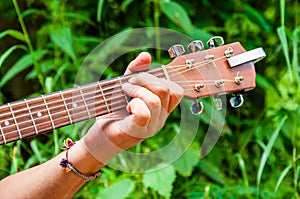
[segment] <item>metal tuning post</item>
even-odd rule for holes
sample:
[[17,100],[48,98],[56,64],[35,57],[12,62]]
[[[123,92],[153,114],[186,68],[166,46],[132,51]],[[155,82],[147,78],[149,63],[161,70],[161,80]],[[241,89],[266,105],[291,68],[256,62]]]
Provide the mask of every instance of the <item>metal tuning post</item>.
[[195,99],[193,103],[191,106],[191,110],[192,114],[197,115],[201,114],[203,112],[204,108],[204,106],[202,102],[197,102]]
[[190,44],[188,46],[188,47],[190,51],[191,52],[195,52],[200,51],[204,49],[204,45],[202,41],[198,40],[197,40],[190,42]]
[[212,99],[214,108],[219,111],[220,110],[222,109],[222,100],[216,96],[213,96]]
[[233,94],[229,101],[230,101],[230,103],[233,108],[237,108],[243,105],[244,99],[242,95],[240,94]]
[[185,51],[183,46],[179,44],[175,45],[174,45],[170,47],[168,51],[170,58],[174,58],[179,56],[183,54]]
[[207,44],[209,48],[213,48],[223,45],[225,43],[223,37],[219,36],[215,36],[211,38],[210,38],[207,43]]

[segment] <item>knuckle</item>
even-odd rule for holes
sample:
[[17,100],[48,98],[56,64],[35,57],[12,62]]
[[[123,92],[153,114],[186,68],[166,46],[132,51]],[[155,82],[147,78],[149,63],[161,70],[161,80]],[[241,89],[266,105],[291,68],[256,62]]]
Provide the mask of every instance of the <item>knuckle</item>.
[[160,87],[158,90],[159,95],[163,95],[164,96],[169,94],[169,88],[167,87]]
[[147,105],[151,107],[155,106],[159,106],[161,103],[161,101],[159,97],[155,95],[154,94],[151,98],[152,99],[149,99],[147,104],[149,104]]
[[147,113],[145,112],[138,115],[138,116],[140,119],[141,120],[145,122],[146,124],[150,121],[151,115],[148,111]]

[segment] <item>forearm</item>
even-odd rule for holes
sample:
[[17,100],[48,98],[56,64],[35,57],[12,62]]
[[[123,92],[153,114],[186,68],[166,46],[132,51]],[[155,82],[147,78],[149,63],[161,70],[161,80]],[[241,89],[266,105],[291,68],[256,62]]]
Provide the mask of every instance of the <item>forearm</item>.
[[[6,198],[70,198],[84,185],[86,181],[78,176],[71,172],[66,173],[59,165],[61,159],[65,157],[65,152],[60,154],[54,158],[50,160],[45,163],[27,170],[17,173],[6,178],[0,181],[0,189],[1,197]],[[104,165],[97,160],[89,153],[84,148],[80,142],[69,149],[68,156],[69,160],[77,170],[86,175],[90,175],[96,172],[104,166]]]

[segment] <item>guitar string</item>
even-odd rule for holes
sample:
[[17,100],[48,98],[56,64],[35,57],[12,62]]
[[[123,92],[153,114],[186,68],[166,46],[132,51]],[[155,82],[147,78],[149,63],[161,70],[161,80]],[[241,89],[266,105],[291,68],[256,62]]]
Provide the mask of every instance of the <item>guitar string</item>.
[[[32,109],[45,106],[45,104],[49,105],[50,106],[58,102],[61,102],[62,99],[60,99],[60,100],[48,102],[47,103],[35,106],[31,106],[30,108]],[[190,70],[195,69],[193,68],[189,68],[184,71],[178,73],[178,70],[173,70],[167,71],[170,73],[169,74],[175,71],[174,75],[169,75],[169,77],[172,77],[183,73]],[[113,80],[109,81],[105,81],[106,85],[113,84],[117,84],[119,80],[118,81],[115,77]],[[81,98],[83,96],[79,94],[79,95],[74,96],[74,94],[72,93],[73,94],[71,97],[67,98],[65,98],[65,102],[66,101],[70,99],[73,99],[77,97]],[[85,85],[81,88],[88,90],[88,87],[86,86],[94,86],[93,88],[95,87],[95,83],[91,83],[93,84]],[[114,89],[117,87],[108,87],[102,90],[105,92],[112,89]],[[35,98],[28,99],[28,102],[33,102],[35,100],[41,100],[38,98],[39,97]],[[205,62],[199,62],[193,65],[200,67]],[[71,88],[70,90],[65,90],[66,92],[75,92],[71,90],[74,90],[77,89],[76,86],[75,88]],[[27,111],[26,107],[25,109],[14,110],[14,112],[23,111]],[[174,66],[167,67],[169,68],[181,66],[187,66],[185,65],[176,65]],[[84,95],[88,95],[97,93],[98,91],[94,92],[96,93],[84,93]],[[133,76],[123,76],[125,80]],[[161,73],[156,76],[164,76],[164,73]],[[105,95],[111,95],[114,93],[105,93]],[[2,117],[4,117],[8,115],[10,116],[12,114],[8,113],[7,114]],[[181,86],[191,86],[188,84],[184,85],[184,84]],[[174,81],[175,83],[180,82],[184,82],[182,81]],[[52,95],[50,94],[46,96],[49,98]],[[23,103],[23,100],[20,100],[19,103]],[[198,82],[202,82],[200,79]],[[221,57],[218,59],[223,58],[225,57]],[[152,71],[157,72],[157,71],[152,70]],[[204,80],[204,81],[208,81],[210,80]],[[208,64],[206,61],[205,64]],[[215,81],[216,80],[212,80],[210,81]],[[161,68],[157,68],[155,69],[159,69]],[[65,92],[64,95],[66,94]],[[69,105],[71,104],[66,104]]]
[[[179,73],[180,74],[181,74],[189,70],[191,70],[195,68],[194,66],[193,68],[189,68]],[[198,65],[197,67],[203,66],[202,65],[203,62],[200,62],[192,65]],[[177,74],[176,72],[175,74],[170,77],[172,77],[176,75],[178,75],[178,71],[176,70]],[[178,66],[172,66],[174,69],[174,67],[178,67],[182,66],[182,65],[176,65]],[[7,126],[4,126],[4,128],[9,128],[9,127],[13,125],[11,125]],[[66,111],[61,111],[61,112],[57,112],[56,114],[61,114],[59,113],[64,112]],[[220,59],[225,57],[221,57],[221,58],[213,60],[215,61]],[[84,93],[84,95],[88,94],[89,95],[92,93]],[[164,73],[161,73],[157,76],[161,75],[164,75]],[[225,81],[234,81],[232,80],[222,80]],[[188,86],[190,87],[189,83],[188,85],[181,85],[184,86]],[[174,70],[173,71],[169,71],[169,74],[173,72]],[[210,80],[207,80],[203,82],[207,82]],[[109,93],[113,95],[115,93]],[[75,97],[80,97],[80,95],[79,95]],[[45,123],[43,123],[38,124],[41,125]],[[104,82],[107,83],[111,83],[111,82]],[[80,108],[84,107],[85,106],[81,106]],[[19,118],[22,117],[24,116],[19,116]],[[118,92],[122,91],[121,89],[120,91],[116,91]],[[56,103],[55,101],[51,103]],[[15,124],[12,126],[16,126],[16,124]],[[205,64],[208,64],[206,61]],[[5,135],[8,135],[6,132]],[[214,81],[216,80],[212,80],[210,81]],[[174,82],[178,82],[180,81],[176,81]],[[113,82],[112,83],[116,83],[117,82]],[[110,88],[106,90],[112,89]],[[193,90],[195,89],[191,89],[189,90]],[[187,65],[183,65],[183,66],[185,66]],[[170,68],[169,65],[168,68]],[[71,97],[72,99],[74,98],[72,97]],[[64,107],[64,105],[61,106]],[[48,117],[47,114],[46,117]],[[19,125],[21,125],[20,122]],[[22,131],[24,129],[23,127]],[[196,81],[199,82],[201,81]],[[88,100],[90,99],[85,99]],[[44,106],[46,105],[41,105]],[[33,108],[35,107],[30,107]],[[60,118],[56,119],[57,120]],[[155,70],[154,72],[156,72]],[[182,82],[181,80],[180,82]],[[208,85],[207,83],[206,85]],[[50,104],[49,102],[48,104]],[[18,111],[20,111],[19,109]],[[65,118],[64,116],[63,118]],[[101,95],[100,96],[101,98]],[[78,108],[79,110],[79,107]]]
[[[159,74],[159,75],[163,75],[163,73]],[[229,81],[232,81],[232,80],[229,80]],[[183,85],[183,86],[186,86],[186,85]],[[87,94],[90,94],[90,93],[87,93]],[[183,72],[185,72],[184,70]],[[15,124],[14,126],[16,126]],[[190,85],[187,85],[190,86]],[[80,96],[78,95],[78,96]],[[63,112],[65,112],[63,111]],[[8,135],[6,134],[6,135]],[[172,72],[172,71],[171,71]],[[173,75],[174,76],[174,75]],[[225,80],[226,81],[226,80]],[[85,94],[86,94],[86,93]],[[62,106],[63,107],[63,106]]]

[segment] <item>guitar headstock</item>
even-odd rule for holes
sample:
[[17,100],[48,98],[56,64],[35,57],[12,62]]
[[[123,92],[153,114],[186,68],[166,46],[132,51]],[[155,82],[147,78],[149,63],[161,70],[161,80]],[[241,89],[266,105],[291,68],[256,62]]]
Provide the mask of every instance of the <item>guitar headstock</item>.
[[[208,41],[209,49],[204,50],[204,46],[200,40],[191,42],[189,46],[191,53],[185,55],[183,45],[174,45],[169,50],[170,57],[175,59],[164,68],[169,76],[170,80],[179,84],[185,91],[185,97],[193,99],[230,93],[239,93],[253,89],[256,85],[255,81],[256,75],[254,63],[266,56],[262,48],[260,48],[247,52],[239,42],[223,45],[224,41],[221,37],[214,37]],[[236,95],[231,104],[235,107],[239,107],[243,101],[240,95]]]

